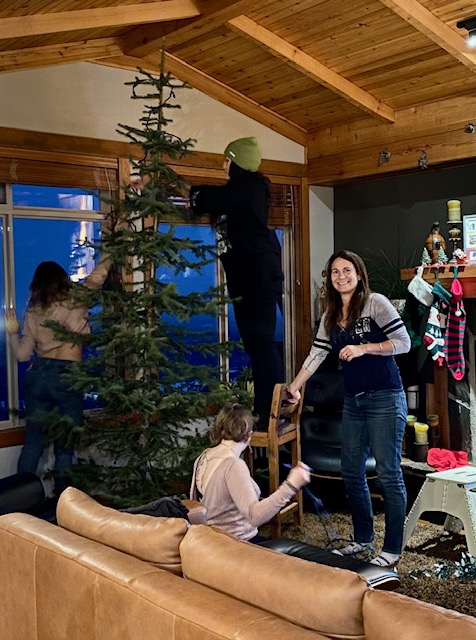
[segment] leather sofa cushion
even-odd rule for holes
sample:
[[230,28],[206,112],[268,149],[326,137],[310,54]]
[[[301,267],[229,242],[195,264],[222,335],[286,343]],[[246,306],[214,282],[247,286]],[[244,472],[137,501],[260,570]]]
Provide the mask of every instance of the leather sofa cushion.
[[359,640],[364,638],[362,611],[363,598],[368,588],[366,581],[360,576],[349,571],[321,565],[297,558],[286,556],[260,546],[238,540],[211,527],[197,525],[190,528],[180,546],[183,573],[184,577],[274,614],[288,621],[332,638]]
[[438,640],[460,639],[476,640],[476,619],[450,610],[407,597],[401,594],[378,591],[370,591],[365,595],[363,605],[365,634],[366,640]]
[[2,611],[0,618],[0,640],[145,640],[172,638],[176,640],[258,640],[269,638],[276,640],[328,640],[323,637],[273,616],[268,613],[160,569],[153,568],[149,564],[27,514],[14,513],[0,517],[0,565],[2,569],[0,592]]
[[75,488],[69,487],[60,496],[57,507],[57,521],[60,526],[85,538],[96,541],[177,574],[181,575],[181,563],[179,546],[190,524],[183,518],[166,518],[120,512],[114,509],[101,505],[91,497]]

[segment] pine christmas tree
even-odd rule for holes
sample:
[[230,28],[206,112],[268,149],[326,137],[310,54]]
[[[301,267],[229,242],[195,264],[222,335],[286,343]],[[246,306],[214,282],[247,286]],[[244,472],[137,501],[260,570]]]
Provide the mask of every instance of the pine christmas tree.
[[447,264],[448,262],[448,258],[443,248],[444,247],[440,247],[437,257],[437,263],[442,264]]
[[425,266],[431,264],[431,259],[428,251],[426,247],[424,247],[421,257],[421,265]]
[[217,305],[225,301],[213,287],[205,293],[181,294],[174,283],[158,278],[157,274],[178,274],[201,268],[215,258],[211,248],[191,239],[178,237],[173,221],[191,222],[187,209],[178,206],[173,200],[184,196],[185,183],[165,161],[189,153],[193,140],[183,141],[166,130],[172,120],[165,118],[165,109],[178,108],[172,101],[176,90],[185,86],[163,72],[158,78],[143,71],[132,83],[132,99],[142,99],[145,104],[140,128],[119,125],[121,132],[132,142],[142,146],[144,159],[133,163],[133,180],[120,200],[111,201],[112,230],[98,243],[101,254],[110,256],[113,265],[112,285],[97,292],[88,292],[87,307],[98,306],[101,310],[91,318],[92,332],[85,340],[91,355],[76,367],[73,375],[74,387],[84,393],[97,392],[101,405],[100,413],[86,419],[85,424],[75,430],[83,452],[86,448],[93,454],[87,459],[80,459],[72,470],[73,484],[92,494],[101,495],[120,505],[142,504],[156,498],[185,490],[194,458],[204,446],[204,438],[197,435],[191,426],[194,419],[206,415],[208,407],[222,404],[227,392],[220,387],[217,345],[211,345],[207,336],[189,331],[190,317],[199,314],[217,315]]

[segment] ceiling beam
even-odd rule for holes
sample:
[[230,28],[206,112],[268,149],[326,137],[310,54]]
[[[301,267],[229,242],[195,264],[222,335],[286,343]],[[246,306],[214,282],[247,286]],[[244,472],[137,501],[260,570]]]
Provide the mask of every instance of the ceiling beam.
[[[170,54],[166,53],[166,68],[179,79],[186,81],[194,87],[211,97],[290,139],[304,146],[307,144],[307,131],[286,118],[263,106],[239,92]],[[158,65],[160,60],[159,54],[156,54]]]
[[460,62],[470,69],[474,72],[476,71],[476,54],[468,52],[465,39],[416,0],[379,0],[385,5],[439,46],[445,50]]
[[393,109],[317,60],[254,21],[242,15],[229,21],[228,26],[235,31],[246,37],[275,56],[283,60],[288,64],[362,110],[387,122],[394,122],[395,114]]
[[185,21],[177,25],[173,23],[142,27],[133,30],[125,35],[123,49],[125,54],[139,57],[143,57],[157,52],[164,46],[169,50],[175,46],[178,46],[192,39],[203,35],[225,24],[229,20],[251,10],[257,6],[261,8],[276,1],[274,0],[195,0],[200,11],[201,17]]
[[159,2],[150,2],[139,5],[125,5],[113,7],[77,10],[10,17],[0,19],[0,39],[34,36],[53,33],[110,27],[114,27],[191,18],[200,15],[200,11],[195,0],[164,0]]
[[122,51],[120,38],[103,38],[94,40],[71,42],[66,44],[52,45],[8,51],[3,51],[0,56],[0,73],[11,72],[26,69],[37,68],[88,60],[98,58],[121,55]]
[[[170,54],[165,53],[165,68],[176,77],[223,104],[232,108],[288,138],[304,146],[307,144],[307,131],[303,128],[238,92]],[[135,70],[139,67],[151,73],[160,73],[161,63],[161,54],[155,54],[143,59],[139,59],[128,56],[120,56],[103,60],[97,59],[93,62],[103,65]]]

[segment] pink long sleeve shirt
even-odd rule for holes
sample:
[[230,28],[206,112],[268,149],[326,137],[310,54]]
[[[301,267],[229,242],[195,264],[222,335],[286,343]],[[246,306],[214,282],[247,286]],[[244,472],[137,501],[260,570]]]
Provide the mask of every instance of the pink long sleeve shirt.
[[[251,476],[245,461],[240,458],[241,450],[233,445],[239,444],[223,440],[219,445],[204,451],[195,462],[191,493],[191,499],[200,499],[207,509],[207,522],[243,540],[249,540],[257,535],[259,526],[266,523],[284,506],[290,501],[294,494],[293,490],[286,484],[281,484],[279,488],[267,498],[260,500],[260,489]],[[214,467],[212,472],[207,479],[207,466]]]

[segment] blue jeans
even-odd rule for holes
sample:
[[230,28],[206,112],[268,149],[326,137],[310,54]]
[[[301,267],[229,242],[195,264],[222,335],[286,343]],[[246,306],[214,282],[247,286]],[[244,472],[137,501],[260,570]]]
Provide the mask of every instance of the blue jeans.
[[[71,361],[42,358],[37,358],[26,372],[24,385],[26,412],[26,439],[19,459],[18,468],[19,473],[25,471],[36,473],[39,461],[44,451],[47,428],[44,417],[37,415],[37,411],[50,412],[56,408],[60,416],[70,416],[78,426],[82,423],[82,393],[70,389],[68,382],[64,379],[64,375],[71,367]],[[58,440],[54,442],[55,466],[55,490],[57,495],[68,485],[65,473],[71,466],[74,451],[72,446]]]
[[404,391],[389,390],[362,393],[356,397],[345,395],[342,428],[342,475],[344,480],[352,514],[355,541],[363,543],[374,541],[373,514],[369,490],[365,473],[365,462],[371,450],[376,460],[377,476],[383,492],[385,517],[385,537],[382,551],[400,555],[402,547],[404,522],[406,510],[406,491],[400,464],[403,433],[405,428],[407,409]]

